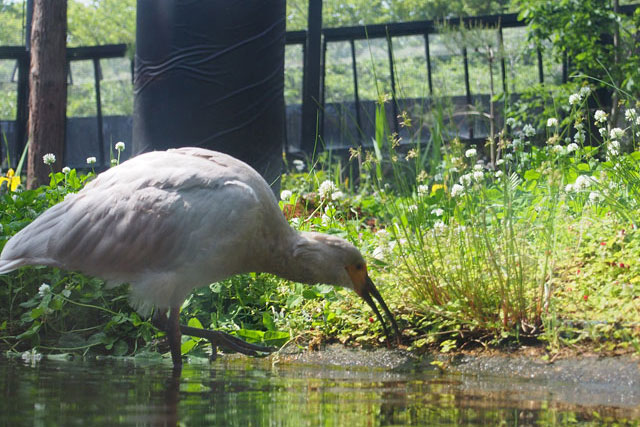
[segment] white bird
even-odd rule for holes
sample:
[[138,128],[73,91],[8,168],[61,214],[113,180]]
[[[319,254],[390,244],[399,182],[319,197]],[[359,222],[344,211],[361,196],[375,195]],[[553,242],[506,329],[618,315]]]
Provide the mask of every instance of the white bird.
[[199,148],[182,148],[142,154],[100,174],[82,190],[47,210],[7,242],[0,256],[0,275],[26,265],[47,265],[80,272],[106,280],[108,286],[130,283],[131,301],[143,314],[156,306],[159,322],[167,332],[174,366],[181,367],[180,333],[207,338],[216,344],[247,354],[270,349],[253,345],[221,332],[190,328],[179,324],[179,308],[192,290],[240,273],[266,272],[294,281],[309,284],[323,283],[351,288],[370,305],[389,337],[386,325],[372,298],[377,299],[391,322],[398,341],[401,337],[395,320],[367,273],[365,260],[357,248],[345,240],[334,236],[310,232],[298,232],[289,226],[268,184],[253,168],[231,156]]

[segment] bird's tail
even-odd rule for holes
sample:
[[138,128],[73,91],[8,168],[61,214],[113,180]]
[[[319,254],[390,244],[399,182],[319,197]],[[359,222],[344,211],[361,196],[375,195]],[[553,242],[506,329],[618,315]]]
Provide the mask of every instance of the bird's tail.
[[23,260],[19,259],[15,259],[13,260],[0,260],[0,274],[5,274],[10,272],[18,268],[23,265]]

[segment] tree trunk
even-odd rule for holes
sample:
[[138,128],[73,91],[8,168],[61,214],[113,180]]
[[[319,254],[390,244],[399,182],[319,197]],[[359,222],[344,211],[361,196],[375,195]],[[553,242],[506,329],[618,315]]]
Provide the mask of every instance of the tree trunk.
[[49,182],[50,166],[43,164],[43,156],[48,153],[54,153],[57,159],[53,169],[59,170],[62,161],[65,137],[66,102],[67,98],[66,75],[67,68],[66,61],[67,0],[34,0],[31,39],[31,55],[29,107],[29,141],[27,187],[31,189]]

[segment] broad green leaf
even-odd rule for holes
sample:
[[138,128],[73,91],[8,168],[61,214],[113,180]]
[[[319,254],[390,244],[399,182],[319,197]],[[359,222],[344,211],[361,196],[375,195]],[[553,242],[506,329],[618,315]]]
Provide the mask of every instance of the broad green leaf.
[[263,336],[263,340],[265,343],[280,346],[285,344],[290,338],[290,333],[283,331],[266,331]]
[[314,290],[310,288],[308,288],[303,291],[302,296],[306,299],[310,300],[318,298],[318,296]]
[[201,323],[198,318],[194,317],[191,317],[188,322],[188,326],[201,329],[204,329],[202,324]]
[[277,329],[273,319],[270,313],[265,311],[264,313],[263,311],[263,317],[262,321],[264,326],[266,327],[268,331],[274,331]]
[[184,355],[189,353],[197,344],[196,340],[190,339],[181,344],[181,354]]

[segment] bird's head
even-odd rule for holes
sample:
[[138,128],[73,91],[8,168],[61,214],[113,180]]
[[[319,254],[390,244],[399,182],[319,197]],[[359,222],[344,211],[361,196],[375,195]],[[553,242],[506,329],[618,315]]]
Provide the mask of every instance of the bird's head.
[[296,280],[311,284],[322,283],[346,287],[354,290],[360,297],[364,299],[374,312],[382,325],[388,340],[390,340],[389,332],[386,324],[373,299],[379,303],[392,325],[398,342],[400,342],[400,333],[394,317],[368,274],[366,263],[361,253],[354,245],[339,237],[319,233],[303,232],[294,252],[294,257],[299,265],[303,266],[305,277]]

